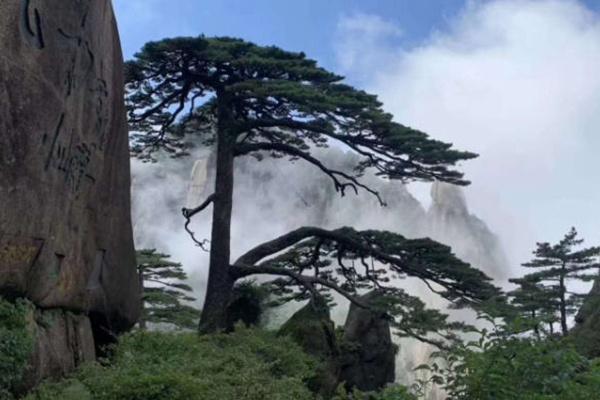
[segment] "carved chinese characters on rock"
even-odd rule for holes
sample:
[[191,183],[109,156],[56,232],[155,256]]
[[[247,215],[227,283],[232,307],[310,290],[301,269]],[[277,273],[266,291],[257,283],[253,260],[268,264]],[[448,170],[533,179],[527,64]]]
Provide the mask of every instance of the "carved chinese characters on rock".
[[[41,135],[40,146],[44,158],[43,166],[44,172],[58,174],[63,181],[67,192],[76,197],[95,184],[94,166],[102,162],[105,143],[110,122],[110,97],[108,85],[103,75],[104,69],[103,60],[94,54],[94,37],[87,27],[88,11],[84,8],[89,6],[90,2],[83,2],[80,19],[74,25],[72,20],[70,25],[55,19],[45,19],[43,13],[48,4],[33,0],[22,0],[21,11],[21,34],[25,41],[37,51],[58,51],[66,62],[62,63],[60,87],[62,95],[63,107],[54,124],[45,128]],[[87,119],[76,118],[79,115],[90,115]],[[55,26],[61,23],[65,26]]]
[[21,31],[26,40],[33,46],[37,47],[39,49],[43,49],[45,46],[42,28],[42,21],[39,9],[31,4],[31,0],[22,0],[21,7]]

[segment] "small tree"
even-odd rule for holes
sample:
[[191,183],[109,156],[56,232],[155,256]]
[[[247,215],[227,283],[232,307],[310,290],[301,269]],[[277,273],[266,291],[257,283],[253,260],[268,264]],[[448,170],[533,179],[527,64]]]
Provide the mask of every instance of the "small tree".
[[[259,159],[265,156],[282,157],[307,162],[330,178],[336,190],[342,195],[349,191],[364,190],[384,202],[377,191],[361,183],[360,177],[367,171],[402,182],[439,180],[460,185],[468,184],[462,173],[452,168],[460,161],[475,158],[475,154],[452,149],[452,145],[431,139],[424,133],[394,122],[376,97],[342,83],[343,78],[319,67],[302,53],[288,52],[275,47],[264,47],[233,38],[206,38],[202,36],[170,39],[147,43],[127,66],[127,96],[134,154],[147,159],[160,148],[176,156],[185,154],[185,134],[193,134],[195,142],[216,147],[214,192],[196,208],[183,210],[187,230],[199,246],[203,245],[189,228],[191,218],[212,204],[213,208],[208,284],[200,325],[201,333],[226,329],[227,313],[235,281],[256,274],[270,274],[283,276],[312,293],[321,288],[333,289],[357,303],[356,290],[362,287],[380,288],[391,275],[414,275],[451,300],[481,301],[495,292],[487,276],[456,259],[448,248],[429,240],[409,240],[392,232],[360,231],[349,228],[326,230],[314,227],[302,227],[257,247],[233,262],[230,258],[230,238],[234,183],[234,164],[237,157],[251,155]],[[328,147],[334,143],[356,153],[358,161],[351,172],[331,169],[313,151],[315,147]],[[337,259],[337,268],[322,268],[324,256]],[[361,268],[347,267],[346,260],[356,260]],[[377,260],[379,267],[367,265],[370,260]]]
[[142,289],[142,312],[138,323],[140,329],[145,330],[148,323],[160,323],[172,325],[178,328],[194,329],[200,316],[200,311],[184,303],[191,302],[196,299],[190,295],[193,291],[191,287],[183,282],[187,280],[187,276],[180,263],[169,261],[170,255],[159,253],[154,249],[137,250],[138,275]]
[[518,288],[508,293],[508,295],[511,299],[511,303],[515,308],[518,316],[528,322],[530,329],[533,329],[538,337],[540,334],[540,323],[547,323],[551,335],[554,331],[553,324],[557,321],[558,299],[558,290],[556,286],[550,287],[543,285],[538,278],[527,276],[520,278],[510,279],[511,282],[518,285]]
[[596,278],[596,274],[588,274],[588,270],[597,269],[600,265],[597,258],[600,254],[600,247],[592,247],[575,250],[583,244],[583,239],[579,239],[576,229],[572,228],[561,241],[553,245],[547,242],[537,243],[537,248],[533,253],[536,257],[531,261],[522,265],[539,271],[528,275],[525,278],[531,281],[543,283],[545,292],[551,295],[558,308],[557,312],[560,317],[561,334],[566,335],[568,331],[567,317],[575,315],[581,304],[584,295],[568,290],[568,282],[573,280],[590,281]]

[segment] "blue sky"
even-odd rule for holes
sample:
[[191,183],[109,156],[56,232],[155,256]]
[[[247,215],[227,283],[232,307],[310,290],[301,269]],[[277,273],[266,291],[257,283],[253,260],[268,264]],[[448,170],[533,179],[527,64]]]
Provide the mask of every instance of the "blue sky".
[[398,38],[406,46],[415,45],[428,36],[432,30],[443,29],[447,20],[452,18],[464,5],[464,0],[378,0],[374,1],[356,0],[252,0],[113,0],[122,38],[125,55],[127,59],[148,40],[177,35],[195,35],[203,33],[209,36],[217,35],[240,37],[260,44],[275,45],[291,50],[303,51],[329,68],[333,68],[335,64],[333,44],[338,20],[345,15],[372,14],[383,16],[392,23],[402,28],[402,36]]
[[377,94],[400,122],[416,127],[462,148],[479,152],[482,156],[464,167],[473,184],[465,191],[472,211],[483,218],[502,238],[515,265],[525,261],[536,240],[556,241],[574,224],[591,244],[600,243],[600,188],[598,184],[600,131],[600,0],[222,0],[113,0],[126,59],[131,57],[146,41],[167,37],[204,34],[235,36],[266,45],[276,45],[289,50],[303,51],[329,69],[347,76],[350,82]]
[[[326,67],[335,68],[335,61],[333,45],[338,21],[345,16],[359,14],[379,15],[400,28],[403,34],[396,39],[405,48],[417,46],[434,32],[446,30],[449,22],[466,7],[467,3],[482,3],[487,0],[474,1],[462,0],[251,0],[112,0],[119,24],[125,56],[129,58],[147,41],[165,37],[204,34],[210,36],[230,36],[239,37],[264,45],[276,45],[290,50],[303,51]],[[593,9],[600,9],[600,0],[588,0],[581,2]]]

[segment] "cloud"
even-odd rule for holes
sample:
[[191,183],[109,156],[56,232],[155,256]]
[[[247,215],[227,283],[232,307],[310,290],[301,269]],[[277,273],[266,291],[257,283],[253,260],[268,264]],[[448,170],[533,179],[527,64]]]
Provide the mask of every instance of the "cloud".
[[[340,58],[340,66],[351,78],[369,76],[367,87],[379,96],[398,121],[425,131],[437,138],[454,143],[459,148],[480,153],[479,159],[467,163],[464,168],[473,183],[467,190],[467,197],[473,209],[500,233],[515,265],[527,260],[536,241],[556,241],[574,224],[591,244],[600,242],[600,189],[596,183],[600,166],[598,154],[600,139],[600,17],[576,1],[507,1],[469,2],[447,30],[434,32],[420,45],[406,50],[396,38],[400,28],[394,29],[386,24],[379,30],[372,27],[382,18],[371,15],[358,15],[349,20],[343,16],[338,25],[338,38],[352,38],[335,43],[339,53],[348,55]],[[358,35],[362,27],[371,34]]]
[[344,15],[339,20],[335,37],[336,45],[335,49],[336,59],[341,68],[342,72],[351,71],[355,80],[367,80],[370,75],[370,70],[373,64],[380,62],[387,57],[385,49],[385,44],[402,36],[402,32],[400,28],[379,16],[361,13],[356,13],[349,15]]

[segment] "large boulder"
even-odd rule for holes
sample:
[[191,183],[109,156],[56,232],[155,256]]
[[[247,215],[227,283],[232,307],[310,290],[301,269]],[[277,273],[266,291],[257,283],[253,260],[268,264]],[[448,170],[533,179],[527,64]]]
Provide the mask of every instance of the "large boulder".
[[595,358],[600,357],[600,279],[597,279],[585,300],[575,319],[576,325],[572,331],[571,335],[578,350],[591,358]]
[[[381,313],[352,304],[349,311],[344,327],[343,343],[342,348],[343,355],[342,360],[341,379],[349,390],[354,387],[364,391],[372,391],[382,389],[386,384],[394,382],[395,376],[395,366],[396,346],[392,341],[389,321]],[[361,297],[362,302],[368,305],[373,305],[379,297],[378,292],[374,291]]]
[[[75,324],[93,329],[96,345],[103,343],[134,324],[140,311],[140,290],[137,279],[130,213],[130,174],[127,127],[123,96],[123,71],[122,54],[110,0],[5,0],[0,3],[0,197],[0,297],[28,297],[39,309],[69,310],[90,321]],[[65,319],[62,325],[39,336],[51,341],[58,331],[68,332],[72,324]],[[40,354],[52,347],[37,343]]]
[[315,372],[315,376],[308,384],[309,388],[325,398],[331,398],[339,383],[339,351],[334,324],[330,317],[329,308],[323,299],[318,298],[312,300],[283,324],[279,331],[280,335],[288,335],[302,347],[305,352],[313,356],[320,362],[320,366]]

